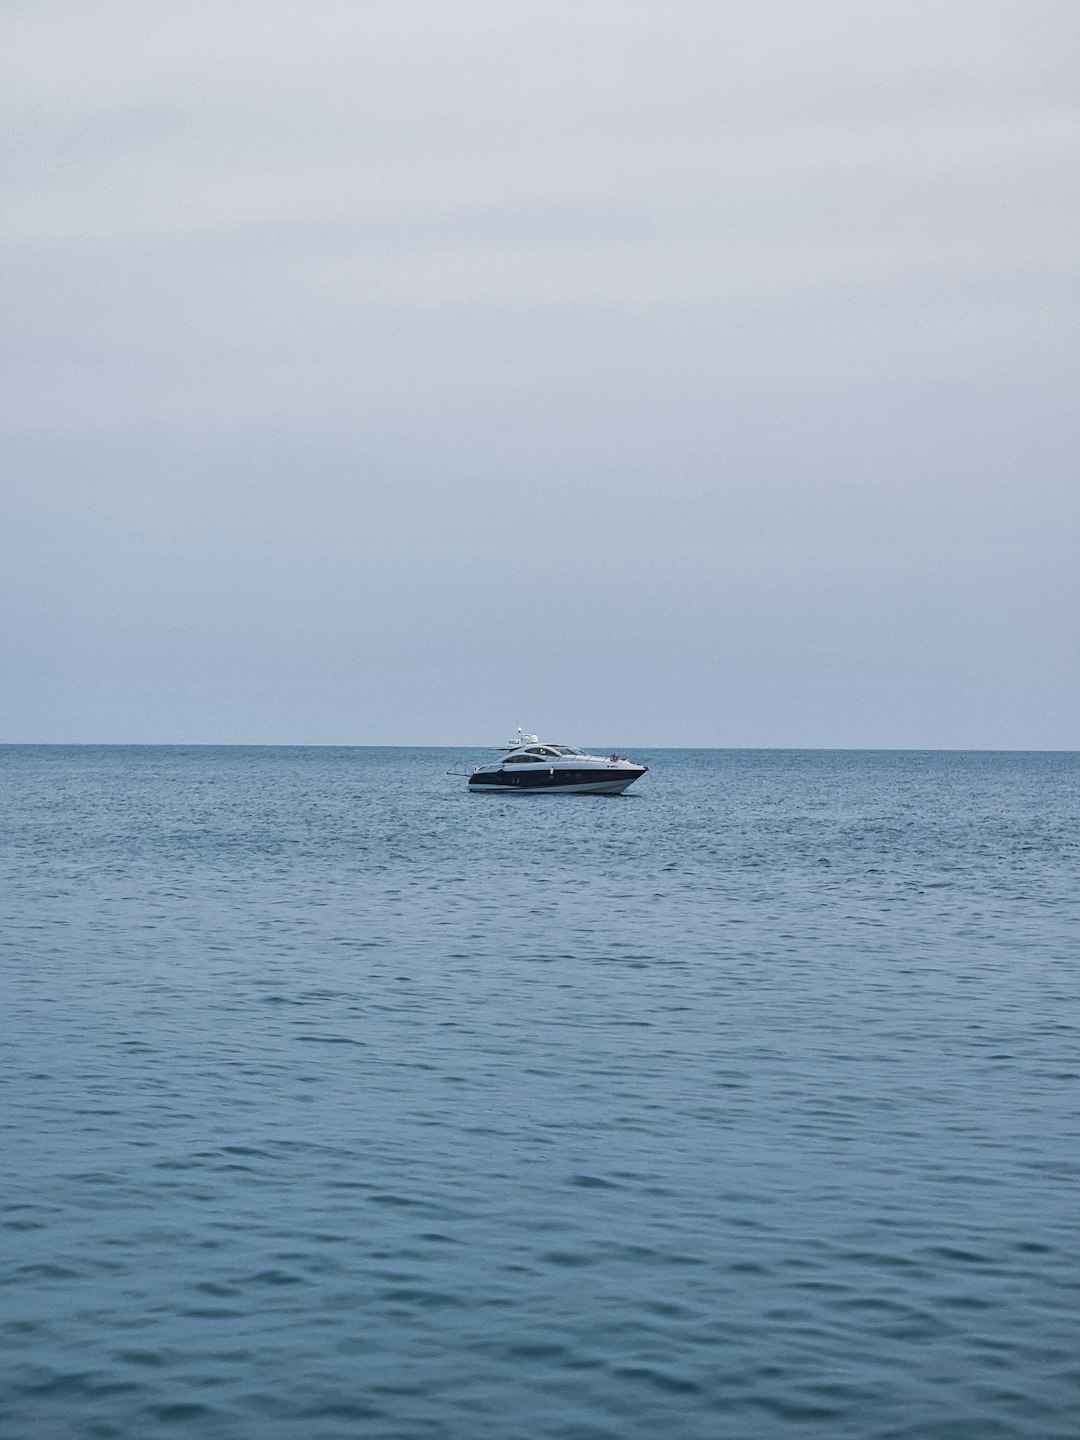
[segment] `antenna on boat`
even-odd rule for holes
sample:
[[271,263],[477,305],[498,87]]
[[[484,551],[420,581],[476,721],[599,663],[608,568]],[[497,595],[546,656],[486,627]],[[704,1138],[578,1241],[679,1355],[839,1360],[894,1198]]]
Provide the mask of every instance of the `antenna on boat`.
[[507,748],[511,749],[519,747],[526,744],[535,744],[539,743],[539,737],[535,734],[530,734],[525,732],[522,726],[518,725],[517,730],[516,739],[509,743]]

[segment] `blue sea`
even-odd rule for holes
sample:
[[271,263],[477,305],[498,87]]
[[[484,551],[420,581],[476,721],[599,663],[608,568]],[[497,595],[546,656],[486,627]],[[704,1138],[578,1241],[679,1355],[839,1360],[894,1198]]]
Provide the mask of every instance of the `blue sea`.
[[625,1440],[1075,1440],[1080,1430],[1080,759],[1078,754],[630,750],[651,772],[624,797],[470,795],[450,770],[485,754],[431,748],[6,747],[0,749],[0,1430],[1,1440]]

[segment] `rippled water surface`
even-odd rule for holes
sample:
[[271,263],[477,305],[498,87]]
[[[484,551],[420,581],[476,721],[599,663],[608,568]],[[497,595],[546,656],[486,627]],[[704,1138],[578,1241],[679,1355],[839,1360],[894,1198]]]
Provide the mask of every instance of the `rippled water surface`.
[[176,1436],[415,1440],[818,1437],[1073,1440],[1080,1431],[1080,985],[1077,939],[1080,758],[1074,755],[653,751],[650,774],[626,797],[470,796],[446,768],[483,755],[429,749],[0,748],[0,1435],[5,1440]]

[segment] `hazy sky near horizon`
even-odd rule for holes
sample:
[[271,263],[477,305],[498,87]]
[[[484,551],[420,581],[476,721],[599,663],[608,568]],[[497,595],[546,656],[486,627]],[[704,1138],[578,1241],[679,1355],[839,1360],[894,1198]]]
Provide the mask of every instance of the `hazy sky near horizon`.
[[498,743],[519,723],[574,743],[1069,748],[1080,747],[1080,449],[1077,300],[1080,8],[1073,0],[607,0],[184,0],[8,0],[0,12],[0,249],[5,280],[0,345],[0,741]]

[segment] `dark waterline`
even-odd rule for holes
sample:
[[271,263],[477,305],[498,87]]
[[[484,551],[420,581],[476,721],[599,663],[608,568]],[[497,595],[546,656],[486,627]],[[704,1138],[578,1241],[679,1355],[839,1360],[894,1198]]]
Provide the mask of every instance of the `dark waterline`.
[[1080,756],[1053,752],[629,751],[652,769],[626,797],[476,796],[444,771],[487,752],[407,748],[0,746],[0,1261],[0,1440],[179,1436],[408,1440],[856,1437],[860,1440],[1073,1440],[1080,1406],[1080,1005],[1077,942]]

